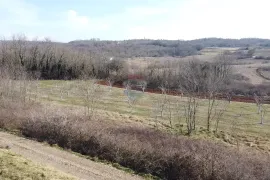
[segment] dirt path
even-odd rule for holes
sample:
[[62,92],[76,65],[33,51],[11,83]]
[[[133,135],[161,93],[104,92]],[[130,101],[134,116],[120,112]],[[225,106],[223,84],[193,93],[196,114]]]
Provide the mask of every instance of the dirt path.
[[110,180],[108,179],[123,180],[141,179],[143,178],[133,175],[129,174],[123,171],[117,169],[111,166],[100,163],[94,162],[90,160],[77,156],[71,153],[60,150],[41,143],[30,140],[7,133],[0,131],[0,146],[9,146],[10,150],[15,153],[19,154],[26,158],[31,160],[39,164],[53,167],[58,170],[73,175],[79,179],[92,180]]
[[249,82],[252,84],[256,85],[261,84],[265,82],[269,82],[270,81],[263,78],[257,74],[256,69],[260,67],[269,66],[268,64],[248,64],[246,65],[235,65],[233,66],[235,71],[236,72],[241,74],[249,78]]

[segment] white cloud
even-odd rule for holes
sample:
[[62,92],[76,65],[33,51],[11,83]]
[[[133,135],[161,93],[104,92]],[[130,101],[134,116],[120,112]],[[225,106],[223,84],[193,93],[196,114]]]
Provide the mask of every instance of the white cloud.
[[82,12],[78,9],[71,10],[67,9],[59,11],[50,12],[50,17],[46,16],[47,11],[40,6],[36,6],[29,3],[25,0],[0,0],[0,25],[1,23],[0,35],[9,35],[17,33],[24,33],[30,37],[50,37],[54,40],[61,41],[68,41],[76,39],[89,39],[94,37],[104,39],[148,38],[155,39],[191,39],[207,37],[239,38],[248,37],[270,38],[270,25],[268,22],[268,8],[270,5],[270,0],[225,0],[165,0],[155,0],[156,4],[143,6],[129,7],[116,13],[108,14],[104,14],[97,16],[91,16],[86,12]]
[[159,15],[164,14],[168,12],[168,9],[159,7],[135,7],[133,8],[128,8],[126,9],[126,13],[137,16],[144,16]]
[[99,35],[95,35],[97,31],[103,31],[109,28],[109,25],[96,19],[90,19],[89,17],[81,15],[73,10],[67,10],[63,13],[59,12],[53,12],[50,15],[55,19],[44,17],[44,12],[38,10],[40,8],[28,3],[24,0],[0,0],[0,24],[1,22],[0,37],[11,38],[15,34],[25,34],[29,40],[38,37],[39,40],[44,37],[48,37],[55,41],[61,41],[65,42],[76,39],[88,39]]
[[72,10],[69,10],[67,14],[69,15],[67,15],[68,17],[68,21],[73,24],[76,25],[82,26],[86,26],[89,25],[89,18],[85,16],[79,16],[76,11]]
[[2,17],[4,13],[4,18],[0,20],[11,24],[22,25],[27,26],[35,24],[39,24],[38,19],[38,7],[35,6],[24,1],[20,0],[0,0],[0,9]]
[[129,36],[127,37],[130,39],[141,39],[145,38],[150,39],[169,39],[167,40],[173,39],[177,39],[176,36],[177,33],[172,31],[175,31],[170,27],[154,26],[156,27],[140,26],[136,26],[128,29]]
[[268,8],[270,4],[269,0],[228,0],[224,1],[218,0],[190,0],[183,3],[179,3],[169,8],[164,18],[157,22],[143,25],[135,25],[129,28],[129,37],[132,38],[143,38],[142,37],[158,39],[193,39],[207,37],[239,38],[250,37],[270,38],[270,24],[268,23]]
[[68,30],[70,30],[83,33],[90,33],[94,31],[103,31],[108,29],[109,28],[109,24],[100,20],[101,19],[93,19],[95,18],[90,19],[89,17],[80,15],[74,10],[68,10],[65,19],[66,17],[66,24],[70,29]]

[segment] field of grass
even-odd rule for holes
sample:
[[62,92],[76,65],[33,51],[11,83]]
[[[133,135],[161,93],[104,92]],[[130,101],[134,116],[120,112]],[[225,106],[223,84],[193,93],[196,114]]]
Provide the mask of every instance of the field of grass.
[[20,156],[13,153],[6,149],[1,149],[0,147],[0,179],[3,180],[9,180],[13,179],[20,180],[27,180],[25,179],[34,180],[74,180],[76,179],[66,174],[64,174],[53,169],[35,164],[32,162]]
[[175,61],[186,62],[194,59],[202,61],[213,61],[217,55],[221,54],[222,52],[227,51],[233,52],[237,50],[239,48],[206,48],[202,50],[201,50],[199,55],[196,55],[184,57],[147,57],[129,58],[127,61],[129,66],[135,68],[144,68],[148,66],[149,64],[154,63],[163,63],[167,61]]
[[233,52],[237,51],[239,48],[231,48],[227,47],[229,48],[205,48],[200,51],[202,55],[217,55],[223,53],[224,51],[228,51]]
[[259,49],[256,49],[255,54],[253,55],[258,56],[269,57],[270,55],[270,48],[263,48]]
[[269,66],[267,67],[266,65],[265,67],[261,67],[256,70],[258,74],[262,77],[267,80],[270,80],[270,67]]
[[[148,174],[164,179],[231,179],[237,177],[237,179],[249,179],[268,178],[270,170],[268,164],[269,160],[269,116],[266,112],[264,119],[264,124],[259,124],[260,118],[255,104],[232,102],[230,104],[226,101],[217,100],[213,109],[217,112],[225,109],[224,114],[220,119],[220,125],[217,132],[215,132],[215,118],[212,119],[210,132],[206,129],[207,100],[197,98],[198,105],[196,116],[196,129],[189,137],[186,136],[187,130],[185,116],[188,97],[172,96],[161,94],[144,93],[136,91],[129,91],[135,101],[130,104],[123,88],[111,88],[96,84],[89,80],[87,81],[6,81],[4,86],[5,90],[1,92],[0,127],[9,130],[15,130],[22,135],[42,142],[45,141],[51,145],[56,144],[63,148],[85,155],[116,163],[133,170],[137,173]],[[264,104],[267,113],[269,106]],[[160,111],[163,106],[163,113]]]
[[[27,90],[26,98],[38,101],[47,104],[56,104],[62,106],[71,106],[81,110],[77,112],[87,115],[90,111],[97,117],[114,121],[125,123],[139,124],[141,126],[148,126],[166,130],[175,133],[186,134],[186,129],[185,108],[187,105],[187,98],[185,97],[164,95],[160,94],[144,93],[136,91],[132,91],[136,101],[130,105],[128,102],[128,97],[124,94],[124,89],[118,88],[113,88],[109,91],[109,87],[99,85],[93,90],[93,83],[90,81],[38,81]],[[234,102],[228,103],[227,101],[217,100],[214,107],[213,113],[224,111],[224,114],[220,117],[219,122],[218,131],[215,133],[217,119],[214,116],[211,121],[211,133],[206,131],[207,108],[208,102],[206,99],[197,99],[198,104],[196,118],[196,130],[193,137],[220,139],[228,143],[235,145],[240,142],[243,145],[251,146],[264,151],[270,151],[270,133],[269,129],[270,125],[270,105],[262,105],[265,113],[263,119],[264,123],[260,125],[261,115],[256,104],[248,103]],[[163,105],[163,113],[160,112]],[[91,93],[87,96],[87,91]],[[164,102],[166,98],[166,104]]]

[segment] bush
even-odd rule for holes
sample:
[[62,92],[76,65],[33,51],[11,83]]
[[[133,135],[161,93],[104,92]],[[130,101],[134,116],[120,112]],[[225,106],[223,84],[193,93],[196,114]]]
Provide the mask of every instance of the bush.
[[139,173],[149,173],[163,179],[244,179],[270,179],[270,167],[267,165],[270,159],[268,155],[259,155],[254,153],[240,152],[224,145],[211,142],[211,141],[190,139],[186,137],[173,135],[147,128],[112,125],[108,125],[108,122],[102,121],[97,122],[93,121],[88,121],[81,117],[72,116],[68,118],[58,117],[42,118],[24,122],[21,128],[23,135],[42,141],[46,141],[51,144],[57,144],[62,147],[87,155],[110,161],[132,169]]
[[106,120],[90,120],[86,117],[77,112],[73,114],[69,109],[62,108],[58,109],[53,106],[52,108],[46,106],[45,108],[40,105],[29,102],[15,102],[0,100],[0,124],[2,128],[14,130],[19,130],[25,136],[37,139],[39,141],[45,141],[51,144],[57,144],[62,147],[83,154],[109,161],[132,169],[136,172],[141,173],[151,174],[162,179],[212,179],[242,179],[270,179],[270,158],[268,154],[259,154],[254,152],[238,151],[232,147],[228,147],[223,144],[212,142],[206,140],[192,139],[187,137],[175,135],[145,127],[137,126],[126,126]]

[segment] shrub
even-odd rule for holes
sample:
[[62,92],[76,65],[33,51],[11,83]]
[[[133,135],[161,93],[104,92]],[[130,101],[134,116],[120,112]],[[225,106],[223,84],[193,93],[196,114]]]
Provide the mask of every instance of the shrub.
[[107,121],[88,121],[81,117],[71,116],[67,118],[54,116],[46,118],[38,118],[28,121],[24,121],[21,131],[26,136],[42,141],[46,141],[51,144],[57,144],[62,147],[78,152],[85,155],[95,156],[121,165],[132,169],[139,173],[149,173],[163,179],[270,179],[270,167],[267,165],[270,159],[268,155],[259,155],[254,153],[240,152],[230,147],[220,144],[204,140],[200,140],[190,139],[186,137],[169,134],[148,128],[113,125],[108,125]]

